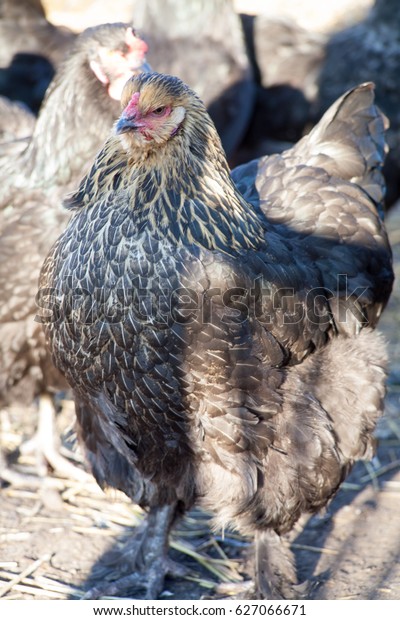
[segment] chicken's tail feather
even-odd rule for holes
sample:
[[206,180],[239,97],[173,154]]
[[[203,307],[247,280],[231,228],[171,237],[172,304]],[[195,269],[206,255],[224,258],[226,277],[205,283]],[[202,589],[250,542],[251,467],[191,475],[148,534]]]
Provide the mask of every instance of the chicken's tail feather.
[[321,166],[321,157],[325,156],[323,167],[329,174],[355,183],[365,191],[378,206],[383,202],[385,190],[385,183],[382,171],[383,165],[388,148],[385,139],[385,132],[389,125],[389,121],[374,103],[374,84],[369,82],[360,85],[347,92],[330,107],[321,120],[306,138],[297,145],[296,150],[308,159],[310,165]]

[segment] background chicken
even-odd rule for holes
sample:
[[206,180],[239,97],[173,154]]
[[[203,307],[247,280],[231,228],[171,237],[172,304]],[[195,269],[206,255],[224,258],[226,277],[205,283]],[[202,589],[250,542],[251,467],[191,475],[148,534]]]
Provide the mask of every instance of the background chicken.
[[50,247],[62,230],[69,215],[59,207],[63,195],[76,184],[107,135],[119,111],[119,96],[127,78],[136,72],[148,69],[144,56],[147,47],[126,24],[107,24],[87,30],[79,36],[73,49],[50,86],[31,140],[23,153],[16,157],[11,157],[7,149],[0,172],[2,195],[0,202],[0,287],[1,294],[0,329],[0,402],[3,407],[14,402],[30,404],[35,397],[41,395],[41,410],[39,426],[39,450],[56,470],[68,475],[77,475],[58,456],[48,439],[52,432],[52,407],[51,396],[56,389],[65,387],[64,379],[54,369],[44,345],[42,330],[34,320],[36,312],[35,295],[40,267]]
[[24,151],[32,135],[36,120],[35,116],[27,107],[20,103],[11,101],[5,97],[0,97],[0,166],[4,164],[9,155],[15,155]]
[[255,92],[251,65],[246,53],[244,37],[240,20],[234,9],[232,0],[156,0],[150,2],[145,0],[136,0],[133,4],[133,15],[134,21],[149,46],[148,58],[151,66],[158,71],[178,76],[192,87],[205,103],[220,135],[225,152],[230,157],[238,146],[245,132],[252,114]]
[[390,149],[385,166],[385,176],[388,190],[386,200],[389,206],[400,197],[400,170],[399,166],[400,156],[400,84],[399,80],[400,58],[399,28],[400,24],[400,4],[394,0],[376,0],[365,20],[332,36],[326,47],[325,59],[321,67],[318,81],[319,97],[319,113],[322,114],[337,96],[344,90],[352,87],[356,84],[366,80],[375,81],[377,103],[390,120],[390,127],[387,135],[387,139]]
[[65,202],[73,216],[44,263],[40,283],[41,315],[54,361],[73,389],[79,427],[98,484],[117,488],[148,509],[148,518],[131,544],[132,575],[87,595],[115,594],[120,586],[143,587],[150,599],[160,594],[164,574],[172,569],[166,554],[168,532],[176,516],[196,502],[213,511],[216,526],[232,526],[255,537],[255,595],[259,597],[299,597],[300,591],[289,551],[281,544],[280,535],[290,530],[303,512],[320,510],[332,496],[355,460],[372,455],[372,431],[382,410],[386,357],[382,340],[373,330],[392,286],[391,252],[378,211],[383,194],[384,119],[374,105],[372,85],[359,86],[336,103],[313,132],[288,153],[261,161],[235,175],[243,193],[233,184],[218,135],[200,99],[176,77],[145,73],[129,81],[122,95],[123,111],[114,131],[77,191]]
[[295,20],[274,18],[267,14],[253,15],[241,14],[249,57],[252,61],[253,71],[257,83],[254,108],[248,128],[239,149],[233,160],[239,163],[267,154],[280,152],[299,140],[315,124],[315,102],[318,92],[318,76],[324,59],[327,36],[321,33],[312,32],[299,26]]
[[390,147],[384,170],[387,188],[385,203],[389,208],[400,197],[399,172],[399,94],[398,79],[400,60],[400,49],[398,37],[400,18],[400,5],[394,0],[376,0],[365,18],[347,27],[336,28],[330,32],[314,32],[301,27],[294,21],[273,18],[269,15],[242,16],[249,53],[258,82],[256,100],[249,128],[239,151],[235,155],[235,163],[241,163],[268,153],[280,152],[308,132],[332,103],[344,92],[362,82],[372,80],[376,86],[377,103],[390,120],[387,140]]
[[37,113],[48,86],[58,66],[77,35],[66,28],[57,27],[47,21],[41,0],[1,0],[0,7],[0,39],[2,43],[0,51],[0,95],[25,103],[33,112]]

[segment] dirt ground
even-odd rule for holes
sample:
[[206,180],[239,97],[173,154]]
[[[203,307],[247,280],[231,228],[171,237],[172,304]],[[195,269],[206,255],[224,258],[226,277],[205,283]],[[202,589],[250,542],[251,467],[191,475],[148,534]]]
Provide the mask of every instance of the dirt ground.
[[[55,477],[51,472],[38,476],[33,457],[25,456],[10,468],[14,478],[0,488],[0,599],[77,599],[109,571],[106,566],[110,550],[118,549],[140,519],[140,511],[119,493],[104,495],[92,480],[81,483]],[[378,446],[377,455],[372,463],[359,463],[344,484],[325,515],[305,519],[287,539],[296,556],[300,578],[311,580],[311,599],[400,599],[400,319],[399,312],[400,290],[397,283],[394,293],[381,322],[381,329],[387,337],[391,360],[385,416],[377,430]],[[166,599],[183,599],[216,598],[230,593],[230,585],[240,581],[246,573],[246,561],[250,543],[233,533],[213,534],[209,530],[207,516],[195,510],[177,527],[171,543],[172,555],[190,569],[188,578],[168,580],[162,597]],[[34,408],[30,411],[2,411],[2,442],[9,450],[20,443],[22,433],[29,437],[36,421],[36,413]],[[400,205],[392,211],[388,220],[394,251],[397,276],[400,276]],[[71,450],[71,433],[65,430],[74,421],[71,409],[67,402],[57,420],[62,433],[64,450]],[[62,7],[62,1],[49,0],[55,9]],[[76,456],[79,465],[79,449]]]

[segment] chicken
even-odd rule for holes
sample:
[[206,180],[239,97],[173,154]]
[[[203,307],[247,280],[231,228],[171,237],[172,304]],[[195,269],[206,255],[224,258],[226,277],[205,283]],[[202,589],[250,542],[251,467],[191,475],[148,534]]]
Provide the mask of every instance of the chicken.
[[0,7],[0,39],[2,43],[0,51],[0,95],[25,103],[33,112],[37,113],[47,88],[66,51],[72,46],[76,34],[65,28],[55,26],[47,21],[43,7],[40,0],[2,0]]
[[384,118],[375,106],[372,84],[364,84],[339,99],[309,136],[288,152],[255,162],[235,173],[233,183],[217,131],[199,97],[177,78],[160,74],[143,74],[129,80],[122,93],[122,115],[79,188],[63,203],[73,216],[42,266],[38,299],[39,313],[54,362],[73,390],[79,429],[93,473],[100,486],[118,488],[148,511],[148,518],[131,542],[132,575],[89,592],[86,597],[115,594],[120,587],[143,588],[148,599],[160,594],[164,575],[172,569],[167,556],[168,533],[174,520],[195,502],[214,513],[214,527],[232,527],[255,538],[255,581],[252,596],[297,598],[301,593],[290,553],[279,537],[290,530],[304,512],[316,512],[328,503],[356,459],[371,457],[374,443],[372,433],[383,406],[386,359],[384,342],[374,328],[389,297],[393,278],[390,249],[379,211],[384,189],[381,168],[384,156]]
[[41,412],[39,418],[39,455],[43,454],[54,468],[65,475],[73,475],[71,467],[59,459],[48,437],[52,420],[52,396],[55,390],[67,387],[64,379],[53,367],[46,350],[40,325],[34,322],[36,308],[34,299],[40,267],[54,241],[64,228],[69,215],[58,207],[61,199],[79,180],[83,172],[89,169],[91,161],[109,132],[119,112],[119,100],[123,85],[133,73],[148,69],[144,55],[147,47],[126,24],[107,24],[86,30],[79,36],[73,49],[50,86],[31,140],[23,154],[1,158],[0,181],[2,189],[0,203],[0,407],[8,406],[12,403],[31,404],[34,397],[41,396]]
[[36,119],[32,112],[24,105],[0,96],[0,166],[3,165],[3,161],[10,155],[15,155],[22,152],[26,147],[33,132]]
[[400,196],[400,79],[400,45],[399,38],[400,14],[400,4],[395,0],[375,0],[374,6],[364,20],[333,35],[327,45],[324,61],[320,69],[318,107],[321,116],[340,93],[365,80],[373,80],[376,85],[376,102],[389,119],[391,125],[386,138],[390,148],[384,171],[387,187],[386,205],[391,206]]
[[232,156],[244,135],[252,114],[255,90],[251,65],[246,53],[244,37],[239,17],[235,12],[232,0],[152,0],[134,0],[134,20],[142,36],[149,45],[148,61],[157,71],[176,75],[196,91],[205,103],[217,129],[228,157]]
[[318,92],[318,77],[324,58],[327,38],[324,34],[309,32],[290,19],[280,19],[261,14],[257,16],[241,14],[248,52],[257,81],[256,97],[252,118],[239,150],[235,155],[235,161],[239,163],[269,153],[280,152],[299,140],[315,121],[315,102]]

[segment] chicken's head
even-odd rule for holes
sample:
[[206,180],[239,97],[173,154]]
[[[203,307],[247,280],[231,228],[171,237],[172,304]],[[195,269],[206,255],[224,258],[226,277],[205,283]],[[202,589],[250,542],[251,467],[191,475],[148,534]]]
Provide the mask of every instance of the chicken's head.
[[90,61],[90,67],[97,79],[105,85],[111,98],[119,101],[126,81],[133,75],[151,71],[145,57],[148,47],[146,43],[141,39],[137,35],[131,27],[125,27],[124,41],[118,41],[118,45],[114,46],[108,45],[99,45],[99,47],[93,49],[93,57]]
[[178,78],[155,73],[136,76],[128,81],[122,93],[121,103],[123,110],[122,114],[115,126],[115,130],[126,150],[137,149],[148,150],[164,144],[179,133],[189,110],[193,109],[193,98],[197,99],[193,92]]

